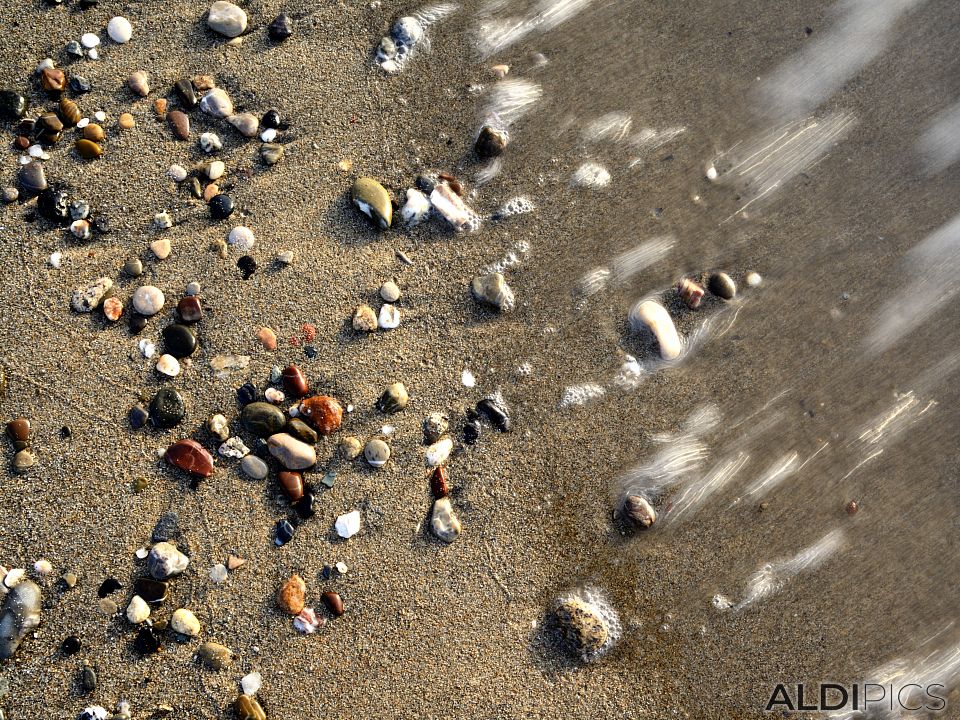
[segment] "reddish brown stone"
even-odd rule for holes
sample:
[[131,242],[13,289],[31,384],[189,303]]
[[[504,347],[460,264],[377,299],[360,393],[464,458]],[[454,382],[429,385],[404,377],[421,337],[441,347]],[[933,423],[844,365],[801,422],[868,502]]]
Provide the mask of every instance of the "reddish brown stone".
[[292,363],[283,370],[282,377],[284,389],[289,396],[296,398],[300,398],[307,394],[308,390],[308,385],[307,380],[302,370]]
[[302,474],[298,472],[288,471],[282,471],[278,473],[278,480],[287,496],[292,501],[296,501],[303,497],[304,493],[304,487]]
[[343,409],[339,402],[333,397],[321,395],[308,398],[300,404],[300,412],[317,430],[321,435],[329,435],[340,427],[342,421]]
[[209,452],[193,439],[183,439],[176,442],[167,449],[165,456],[168,462],[185,471],[200,477],[208,477],[214,473],[213,459]]
[[325,591],[322,596],[322,600],[332,614],[338,617],[344,615],[344,608],[342,600],[336,592],[330,591]]
[[177,309],[183,323],[194,323],[200,321],[203,317],[202,307],[199,299],[195,296],[185,296],[178,303]]
[[31,425],[29,420],[23,417],[19,417],[7,423],[7,431],[12,440],[24,442],[29,440]]
[[24,150],[28,149],[30,147],[31,143],[30,139],[26,137],[21,135],[15,139],[14,143],[17,149]]
[[190,130],[190,123],[189,118],[183,111],[175,110],[168,113],[167,117],[175,137],[181,140],[185,140],[189,138]]
[[58,68],[45,68],[41,74],[41,84],[44,90],[54,93],[59,93],[63,92],[66,82],[66,77],[64,72]]
[[443,466],[438,466],[433,471],[430,478],[430,485],[431,491],[436,499],[440,499],[449,495],[449,483],[446,471]]

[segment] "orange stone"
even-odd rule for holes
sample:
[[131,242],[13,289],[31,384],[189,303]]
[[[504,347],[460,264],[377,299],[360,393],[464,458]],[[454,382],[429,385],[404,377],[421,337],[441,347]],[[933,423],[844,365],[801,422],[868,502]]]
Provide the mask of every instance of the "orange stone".
[[220,189],[215,183],[211,183],[204,188],[203,197],[204,201],[208,202],[214,197],[220,193]]
[[329,435],[340,427],[342,420],[343,410],[341,405],[335,398],[323,395],[308,398],[301,402],[300,409],[301,414],[323,435]]
[[200,477],[208,477],[214,473],[213,459],[209,452],[193,439],[182,439],[171,445],[165,453],[165,458],[173,465],[185,471]]
[[123,305],[121,301],[115,297],[105,299],[102,306],[104,314],[109,321],[117,321],[121,316],[123,312]]
[[282,609],[292,615],[296,615],[300,613],[305,606],[306,585],[304,581],[300,576],[295,574],[288,579],[279,590],[277,598],[278,603]]
[[275,333],[270,327],[263,327],[258,330],[256,337],[267,351],[274,351],[277,347],[277,338]]
[[293,503],[303,497],[304,493],[304,486],[302,474],[298,472],[290,471],[280,471],[277,476],[280,483],[287,496]]
[[159,98],[154,101],[154,108],[155,112],[159,117],[163,117],[165,115],[167,108],[167,100],[164,98]]

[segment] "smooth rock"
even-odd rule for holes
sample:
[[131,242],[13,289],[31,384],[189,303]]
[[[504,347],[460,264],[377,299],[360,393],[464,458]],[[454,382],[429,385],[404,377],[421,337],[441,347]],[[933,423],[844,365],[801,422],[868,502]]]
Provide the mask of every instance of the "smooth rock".
[[226,219],[234,212],[234,202],[228,195],[220,193],[209,200],[209,208],[211,216],[215,219]]
[[712,294],[725,300],[732,300],[736,294],[736,285],[730,276],[722,272],[711,274],[708,281],[708,289]]
[[40,617],[42,596],[40,588],[30,580],[23,579],[13,586],[6,595],[0,614],[0,659],[8,659],[14,655],[25,636],[40,624]]
[[138,595],[134,595],[126,609],[126,615],[129,622],[133,624],[139,624],[146,621],[149,617],[151,612],[150,608],[146,601]]
[[19,473],[23,473],[36,465],[36,458],[29,449],[24,448],[15,453],[12,464],[15,471]]
[[431,492],[435,499],[443,498],[448,496],[450,491],[448,476],[444,466],[436,466],[433,470],[430,476],[430,486]]
[[391,385],[382,393],[377,403],[377,407],[380,411],[388,413],[395,413],[404,409],[407,405],[409,398],[408,393],[404,384],[398,382]]
[[653,300],[643,300],[634,305],[629,314],[630,323],[635,332],[645,328],[651,332],[658,342],[661,358],[665,360],[674,360],[681,355],[683,348],[682,342],[671,317],[666,309],[660,304]]
[[105,137],[105,133],[102,127],[98,124],[94,123],[90,123],[82,129],[82,134],[84,138],[96,142],[101,142]]
[[206,641],[197,648],[197,656],[210,668],[216,670],[220,670],[230,666],[233,660],[233,653],[226,646],[210,641]]
[[233,704],[233,708],[238,720],[267,720],[267,716],[257,700],[250,696],[243,694],[238,697]]
[[201,303],[199,298],[194,296],[188,296],[181,299],[178,303],[177,308],[181,321],[192,324],[202,320],[203,314]]
[[755,287],[759,286],[762,282],[762,277],[757,272],[751,271],[745,277],[745,281],[748,287]]
[[241,679],[241,688],[244,694],[248,696],[255,696],[262,686],[262,675],[258,672],[250,672]]
[[652,526],[655,522],[657,518],[657,513],[647,499],[639,495],[629,495],[624,500],[621,512],[622,516],[631,523],[634,527],[644,530]]
[[141,275],[143,271],[143,267],[142,263],[139,259],[135,258],[126,262],[123,268],[124,273],[132,277],[137,277]]
[[300,413],[320,434],[325,436],[329,435],[338,429],[342,423],[343,411],[342,405],[334,397],[323,395],[318,395],[306,399],[300,403]]
[[458,538],[462,530],[461,524],[455,514],[449,497],[442,497],[434,501],[431,517],[431,529],[434,535],[444,542],[451,543]]
[[231,39],[239,36],[247,29],[247,15],[239,6],[224,0],[218,0],[211,5],[208,15],[207,24],[212,30]]
[[225,163],[220,160],[216,160],[209,163],[206,168],[207,177],[211,180],[217,180],[222,177],[225,171]]
[[169,239],[165,238],[160,239],[150,243],[150,249],[157,259],[162,260],[168,258],[171,252],[171,243]]
[[368,305],[363,304],[358,306],[354,312],[352,320],[353,329],[359,332],[374,332],[378,327],[378,322],[376,312]]
[[260,155],[265,164],[272,166],[278,163],[283,156],[285,151],[283,145],[271,142],[262,143],[260,150]]
[[107,31],[110,38],[116,43],[123,44],[129,42],[132,37],[132,27],[129,21],[125,17],[117,16],[111,19],[107,25]]
[[140,97],[145,97],[150,93],[149,78],[146,72],[138,70],[130,74],[127,80],[127,85],[130,90]]
[[189,79],[180,79],[174,85],[174,91],[181,105],[188,109],[195,109],[198,104],[196,92],[193,85]]
[[380,295],[383,300],[388,303],[396,303],[399,299],[401,294],[400,289],[394,281],[386,281],[381,286],[379,292]]
[[149,418],[147,410],[140,406],[135,406],[128,412],[128,421],[133,429],[139,429],[143,427]]
[[262,480],[266,478],[268,474],[268,466],[262,459],[254,455],[250,454],[245,456],[241,462],[241,469],[246,475],[255,480]]
[[344,607],[342,599],[338,593],[331,591],[325,591],[321,597],[329,612],[336,617],[341,617],[344,613]]
[[169,542],[159,542],[152,547],[147,558],[148,569],[153,578],[161,581],[173,576],[178,575],[185,571],[189,564],[189,558]]
[[277,339],[276,334],[270,327],[262,327],[257,332],[256,337],[266,350],[273,351],[277,349]]
[[278,546],[283,546],[293,539],[295,532],[294,526],[287,520],[279,520],[275,529],[275,544]]
[[299,470],[308,468],[316,464],[317,458],[314,448],[285,433],[277,433],[268,438],[268,445],[270,453],[286,468],[292,470]]
[[226,241],[231,245],[236,247],[243,252],[247,252],[252,249],[256,242],[256,239],[253,232],[250,228],[243,226],[237,226],[231,230]]
[[219,118],[226,118],[233,114],[233,104],[228,94],[223,90],[219,88],[213,88],[204,95],[199,104],[201,111],[214,117]]
[[151,401],[149,408],[151,422],[155,427],[163,429],[174,427],[182,421],[186,412],[185,404],[180,394],[172,388],[166,387],[158,391]]
[[294,502],[302,498],[304,494],[304,484],[302,474],[298,472],[286,471],[280,471],[277,476],[278,481],[289,499]]
[[241,421],[245,429],[259,437],[268,437],[282,431],[286,422],[286,417],[282,410],[271,404],[264,402],[252,402],[243,408],[241,415]]
[[179,633],[188,637],[198,637],[201,631],[201,626],[199,621],[189,609],[181,608],[174,612],[170,620],[170,626],[174,631]]
[[250,138],[256,135],[259,125],[259,119],[254,115],[249,112],[228,116],[227,121],[244,136]]
[[307,394],[309,388],[306,377],[301,369],[293,363],[282,370],[282,376],[283,388],[288,395],[294,398],[300,398]]
[[444,464],[449,456],[453,446],[452,440],[448,437],[431,444],[425,451],[425,463],[427,467],[436,467]]
[[21,166],[18,172],[18,181],[21,189],[29,196],[34,196],[45,190],[48,186],[43,166],[34,160]]
[[511,428],[511,421],[508,408],[500,396],[492,396],[483,399],[478,402],[476,406],[476,411],[481,415],[487,418],[496,429],[501,432],[509,432]]
[[355,510],[338,516],[335,522],[335,530],[341,538],[348,539],[358,533],[361,528],[361,516],[359,511]]
[[197,342],[196,337],[191,329],[185,325],[173,324],[164,328],[162,332],[165,347],[168,353],[177,358],[182,358],[190,356],[197,349]]
[[474,277],[471,283],[471,291],[477,299],[495,308],[501,312],[509,312],[515,307],[514,293],[507,284],[504,277],[501,273],[492,273],[487,275]]
[[188,116],[183,112],[179,110],[174,110],[168,113],[167,118],[175,137],[181,140],[185,140],[189,138],[190,130],[190,121]]
[[296,615],[302,611],[305,606],[306,588],[306,583],[300,576],[295,574],[290,577],[281,587],[278,592],[277,599],[278,605],[286,612],[292,615]]
[[278,110],[274,109],[270,109],[265,113],[261,119],[261,124],[264,128],[277,129],[285,127],[285,125]]
[[177,377],[181,371],[181,366],[177,358],[170,354],[163,354],[158,360],[155,367],[158,372],[168,377]]
[[392,207],[389,195],[384,187],[376,181],[370,178],[363,177],[356,180],[352,188],[351,195],[352,201],[364,214],[375,222],[383,229],[390,227],[392,220]]
[[184,439],[176,442],[168,448],[165,454],[167,461],[177,467],[198,477],[209,477],[214,471],[213,458],[209,452],[192,439]]
[[306,423],[298,418],[290,418],[284,427],[284,431],[302,441],[308,444],[316,444],[319,439],[318,433]]
[[142,315],[149,317],[156,314],[163,308],[165,301],[164,293],[154,286],[146,285],[138,288],[134,293],[132,299],[132,303],[135,310]]
[[134,584],[134,589],[135,593],[149,604],[161,604],[167,600],[169,593],[169,583],[165,581],[144,576],[137,578]]
[[470,223],[471,217],[462,199],[445,181],[436,185],[430,195],[430,201],[433,208],[449,223],[458,231],[462,230]]
[[384,466],[389,459],[391,453],[389,445],[383,440],[379,438],[373,438],[367,442],[364,448],[364,459],[373,467],[378,468]]
[[79,288],[74,291],[71,301],[71,307],[78,312],[92,312],[95,308],[99,307],[107,293],[113,288],[113,282],[110,278],[102,277],[83,288]]

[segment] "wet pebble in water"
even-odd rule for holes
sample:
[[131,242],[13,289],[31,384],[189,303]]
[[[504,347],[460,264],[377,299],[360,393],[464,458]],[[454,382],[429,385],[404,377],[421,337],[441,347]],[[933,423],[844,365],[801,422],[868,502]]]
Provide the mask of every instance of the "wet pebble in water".
[[475,298],[502,312],[509,312],[514,308],[515,300],[513,291],[507,284],[504,277],[501,273],[492,273],[487,275],[474,277],[471,283],[471,290]]
[[712,294],[725,300],[730,300],[734,298],[736,294],[736,285],[730,276],[723,272],[719,272],[711,275],[708,282],[708,289]]
[[508,432],[511,428],[511,422],[508,409],[504,403],[496,398],[490,397],[483,399],[477,403],[476,408],[477,412],[487,418],[496,429],[502,432]]
[[635,331],[645,328],[652,333],[658,342],[661,358],[665,360],[674,360],[681,355],[683,348],[680,338],[672,319],[666,309],[660,304],[653,300],[644,300],[639,302],[631,309],[629,317],[631,326]]
[[474,148],[477,156],[483,159],[488,159],[498,157],[503,154],[509,141],[509,136],[504,132],[488,126],[484,126],[481,130],[476,141]]
[[638,495],[629,495],[624,499],[620,514],[626,520],[635,528],[643,530],[649,529],[655,522],[657,518],[657,513],[647,499]]

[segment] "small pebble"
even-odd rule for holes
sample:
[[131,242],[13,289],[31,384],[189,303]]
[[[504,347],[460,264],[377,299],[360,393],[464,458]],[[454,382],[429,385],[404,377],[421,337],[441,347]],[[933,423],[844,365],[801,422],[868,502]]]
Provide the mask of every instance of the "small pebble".
[[229,96],[224,90],[217,88],[213,88],[203,96],[199,104],[201,111],[214,117],[219,118],[226,118],[233,114],[233,103]]
[[124,273],[132,277],[137,277],[141,275],[143,271],[143,267],[142,263],[139,259],[135,258],[126,262],[123,268]]
[[165,301],[164,295],[159,289],[154,286],[146,285],[138,288],[133,295],[132,301],[134,309],[140,314],[148,317],[156,314],[163,308]]
[[209,576],[212,582],[219,584],[225,581],[228,576],[228,569],[224,564],[220,563],[214,565],[209,572]]
[[408,393],[403,383],[394,383],[388,387],[380,397],[377,404],[378,409],[387,413],[395,413],[404,409],[408,403],[409,397]]
[[382,299],[388,303],[394,303],[398,301],[400,297],[400,288],[392,281],[386,281],[381,287],[379,292]]
[[96,34],[87,32],[82,35],[80,41],[84,48],[90,49],[96,47],[100,44],[101,40]]
[[219,194],[210,199],[209,206],[211,216],[215,219],[225,219],[233,213],[234,209],[234,204],[232,199],[226,194]]
[[296,530],[288,520],[282,520],[277,523],[275,530],[275,544],[278,546],[283,546],[293,539]]
[[762,282],[762,277],[758,273],[754,272],[750,272],[746,275],[745,280],[747,286],[751,287],[755,287],[759,286]]
[[127,80],[127,84],[130,90],[141,97],[146,97],[150,91],[149,80],[146,72],[137,70],[131,73]]
[[305,605],[306,587],[305,581],[298,575],[294,574],[286,580],[279,590],[277,596],[277,603],[284,611],[292,615],[295,615],[302,611]]
[[212,435],[222,441],[225,441],[229,436],[229,425],[227,419],[221,414],[215,414],[207,421],[207,428]]
[[201,288],[199,282],[193,281],[188,283],[185,289],[185,294],[189,296],[194,296],[199,295]]
[[217,160],[208,164],[206,168],[206,174],[210,180],[216,180],[222,177],[225,171],[225,162]]
[[278,433],[271,436],[267,439],[269,451],[285,468],[292,470],[297,470],[309,468],[317,462],[316,452],[314,448],[286,433]]
[[263,144],[260,149],[260,155],[265,164],[272,166],[278,163],[284,153],[284,146],[276,143],[269,142]]
[[165,580],[172,576],[181,574],[189,564],[189,558],[177,549],[177,547],[167,542],[159,542],[151,548],[148,558],[148,568],[153,578],[157,580]]
[[192,324],[198,322],[203,319],[203,312],[201,302],[196,296],[188,295],[179,301],[177,307],[178,313],[181,319],[185,323]]
[[170,620],[170,626],[174,631],[179,633],[188,637],[195,637],[199,636],[201,629],[200,622],[190,610],[184,608],[180,608],[174,612]]
[[293,251],[288,250],[282,252],[278,254],[276,258],[277,262],[283,265],[289,265],[293,262],[294,256]]
[[260,138],[264,143],[271,143],[276,139],[278,135],[278,131],[273,128],[267,128],[261,133]]
[[168,258],[171,252],[171,244],[170,240],[166,238],[160,239],[150,243],[150,249],[157,259],[162,260]]
[[380,329],[390,330],[399,327],[400,321],[400,312],[398,308],[392,304],[386,303],[381,307],[378,317],[378,325]]
[[270,327],[263,327],[258,330],[256,337],[266,350],[273,351],[277,349],[277,338],[275,333]]
[[514,308],[515,300],[513,291],[507,284],[504,277],[501,273],[494,273],[483,276],[476,276],[471,283],[471,290],[475,298],[493,307],[501,312],[509,312]]
[[363,450],[363,446],[358,438],[351,436],[347,436],[342,438],[338,446],[338,450],[342,457],[348,460],[354,460],[360,455]]
[[213,642],[208,641],[201,644],[197,649],[197,655],[207,666],[215,670],[219,670],[223,669],[231,664],[233,659],[233,654],[226,646]]
[[224,457],[236,459],[244,458],[250,453],[249,449],[239,437],[231,437],[218,448],[218,454]]
[[390,454],[390,446],[380,438],[373,438],[367,442],[364,448],[364,457],[371,466],[377,468],[382,467],[389,460]]
[[123,44],[129,42],[132,37],[132,27],[129,21],[125,17],[117,16],[111,19],[107,25],[107,31],[110,38],[116,43]]
[[183,112],[179,110],[174,110],[167,114],[167,119],[170,125],[174,135],[177,139],[184,140],[188,139],[190,132],[190,121],[188,116]]
[[290,37],[293,33],[293,23],[290,17],[285,14],[280,14],[269,24],[267,29],[269,38],[276,42],[281,42]]
[[712,294],[725,300],[731,300],[736,294],[736,285],[727,273],[719,272],[711,275],[708,282],[708,289]]
[[244,694],[248,696],[254,696],[258,692],[262,685],[262,677],[260,673],[256,672],[251,672],[243,677],[241,680],[241,688]]
[[462,526],[455,514],[449,497],[443,497],[434,501],[431,517],[431,529],[434,535],[444,542],[451,543],[458,538],[462,531]]
[[231,38],[235,38],[241,35],[247,28],[247,16],[244,10],[232,3],[224,0],[218,0],[210,6],[207,21],[208,27],[221,35]]
[[428,468],[431,468],[443,465],[448,458],[453,446],[453,441],[448,437],[437,441],[429,446],[425,451],[425,463]]
[[251,454],[247,454],[241,462],[241,469],[246,475],[255,480],[262,480],[266,478],[269,470],[267,464],[260,458]]
[[374,332],[378,327],[378,320],[375,311],[369,305],[360,305],[355,309],[352,322],[353,329],[359,332]]
[[256,239],[251,229],[244,226],[237,226],[230,231],[227,240],[229,244],[236,247],[243,252],[247,252],[252,249],[255,244]]
[[255,136],[259,125],[259,121],[256,116],[250,113],[241,113],[236,115],[232,115],[226,120],[245,137],[249,138]]
[[118,119],[118,124],[120,128],[125,129],[132,129],[135,125],[135,121],[133,115],[129,113],[122,113]]
[[134,595],[129,604],[126,610],[126,615],[129,622],[133,624],[139,624],[145,622],[149,617],[151,613],[150,607],[145,600],[138,595]]
[[361,528],[361,517],[359,511],[355,510],[348,513],[338,516],[335,522],[335,527],[336,531],[341,538],[348,539],[358,533]]
[[103,300],[102,307],[105,317],[112,322],[119,320],[123,312],[123,304],[117,297],[110,297]]
[[221,140],[217,134],[210,132],[204,132],[199,139],[199,143],[202,150],[207,153],[211,153],[222,149],[223,145]]
[[331,591],[326,591],[321,596],[324,603],[332,615],[339,617],[344,614],[344,606],[341,598],[338,593]]

